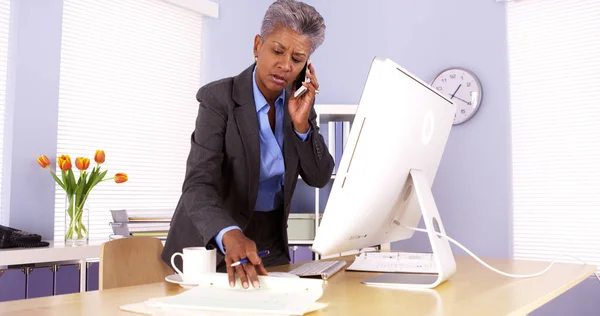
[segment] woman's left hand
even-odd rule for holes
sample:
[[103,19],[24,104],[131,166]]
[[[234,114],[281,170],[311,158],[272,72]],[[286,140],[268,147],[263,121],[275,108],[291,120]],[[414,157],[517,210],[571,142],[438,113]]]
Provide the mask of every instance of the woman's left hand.
[[305,134],[309,129],[309,122],[308,118],[315,99],[316,91],[318,90],[319,86],[312,63],[307,66],[306,77],[310,79],[310,82],[303,82],[303,84],[308,90],[298,98],[294,97],[295,89],[291,94],[290,99],[288,102],[288,110],[295,130],[300,133]]

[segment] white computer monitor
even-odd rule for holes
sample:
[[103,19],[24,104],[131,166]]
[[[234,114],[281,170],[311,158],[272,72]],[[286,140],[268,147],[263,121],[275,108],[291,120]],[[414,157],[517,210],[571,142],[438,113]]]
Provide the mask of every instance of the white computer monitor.
[[389,59],[376,57],[372,62],[352,126],[321,221],[312,246],[313,251],[324,256],[411,238],[415,231],[404,227],[416,227],[422,217],[429,234],[434,258],[438,271],[437,275],[407,276],[387,276],[370,280],[370,284],[377,283],[396,285],[403,284],[429,288],[436,286],[454,274],[456,267],[448,241],[436,235],[435,231],[445,233],[431,190],[432,185],[451,129],[455,113],[455,106],[449,99],[435,91],[432,87]]

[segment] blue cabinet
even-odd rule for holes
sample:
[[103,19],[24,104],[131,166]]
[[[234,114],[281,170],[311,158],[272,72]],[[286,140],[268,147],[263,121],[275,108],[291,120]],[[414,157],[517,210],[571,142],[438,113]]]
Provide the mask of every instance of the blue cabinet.
[[289,262],[293,264],[295,263],[299,263],[313,260],[313,254],[309,247],[305,245],[293,245],[289,247],[291,262]]
[[25,269],[14,268],[16,269],[10,269],[0,270],[0,302],[22,299],[26,298],[26,278]]
[[295,263],[304,262],[313,260],[313,254],[309,247],[307,246],[300,246],[296,249],[295,258]]
[[[63,264],[49,264],[44,266],[12,267],[8,269],[0,269],[0,302],[7,301],[73,293],[78,293],[80,290],[80,265],[75,263]],[[91,291],[98,290],[99,265],[97,261],[86,265],[86,290]]]
[[72,264],[68,265],[55,265],[54,290],[54,295],[68,294],[73,293],[79,292],[80,278],[80,270],[78,264]]
[[86,278],[87,282],[86,287],[86,291],[93,291],[98,290],[99,286],[99,263],[97,262],[91,262],[87,263],[87,271]]
[[26,270],[26,298],[33,298],[40,297],[49,296],[53,295],[54,281],[54,267],[36,267],[35,268],[29,267],[25,268]]

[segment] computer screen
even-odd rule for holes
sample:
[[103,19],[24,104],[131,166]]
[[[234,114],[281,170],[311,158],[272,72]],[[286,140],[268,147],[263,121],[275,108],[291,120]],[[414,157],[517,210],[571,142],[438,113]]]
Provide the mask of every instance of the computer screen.
[[[410,238],[415,232],[405,227],[416,227],[423,216],[426,226],[445,233],[431,190],[432,185],[450,133],[455,113],[455,105],[447,98],[437,92],[424,82],[390,59],[375,57],[372,62],[352,126],[324,212],[312,246],[313,251],[324,256]],[[453,260],[450,248],[448,241],[430,234],[433,251],[441,251],[442,260]]]

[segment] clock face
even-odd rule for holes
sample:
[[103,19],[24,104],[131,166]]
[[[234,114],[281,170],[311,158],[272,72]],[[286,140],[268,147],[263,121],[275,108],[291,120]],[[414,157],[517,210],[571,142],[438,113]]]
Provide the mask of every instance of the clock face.
[[482,97],[482,87],[477,77],[471,72],[465,69],[457,68],[451,68],[443,71],[436,76],[431,85],[437,91],[450,99],[456,105],[456,111],[454,121],[455,125],[463,123],[472,117],[479,108]]

